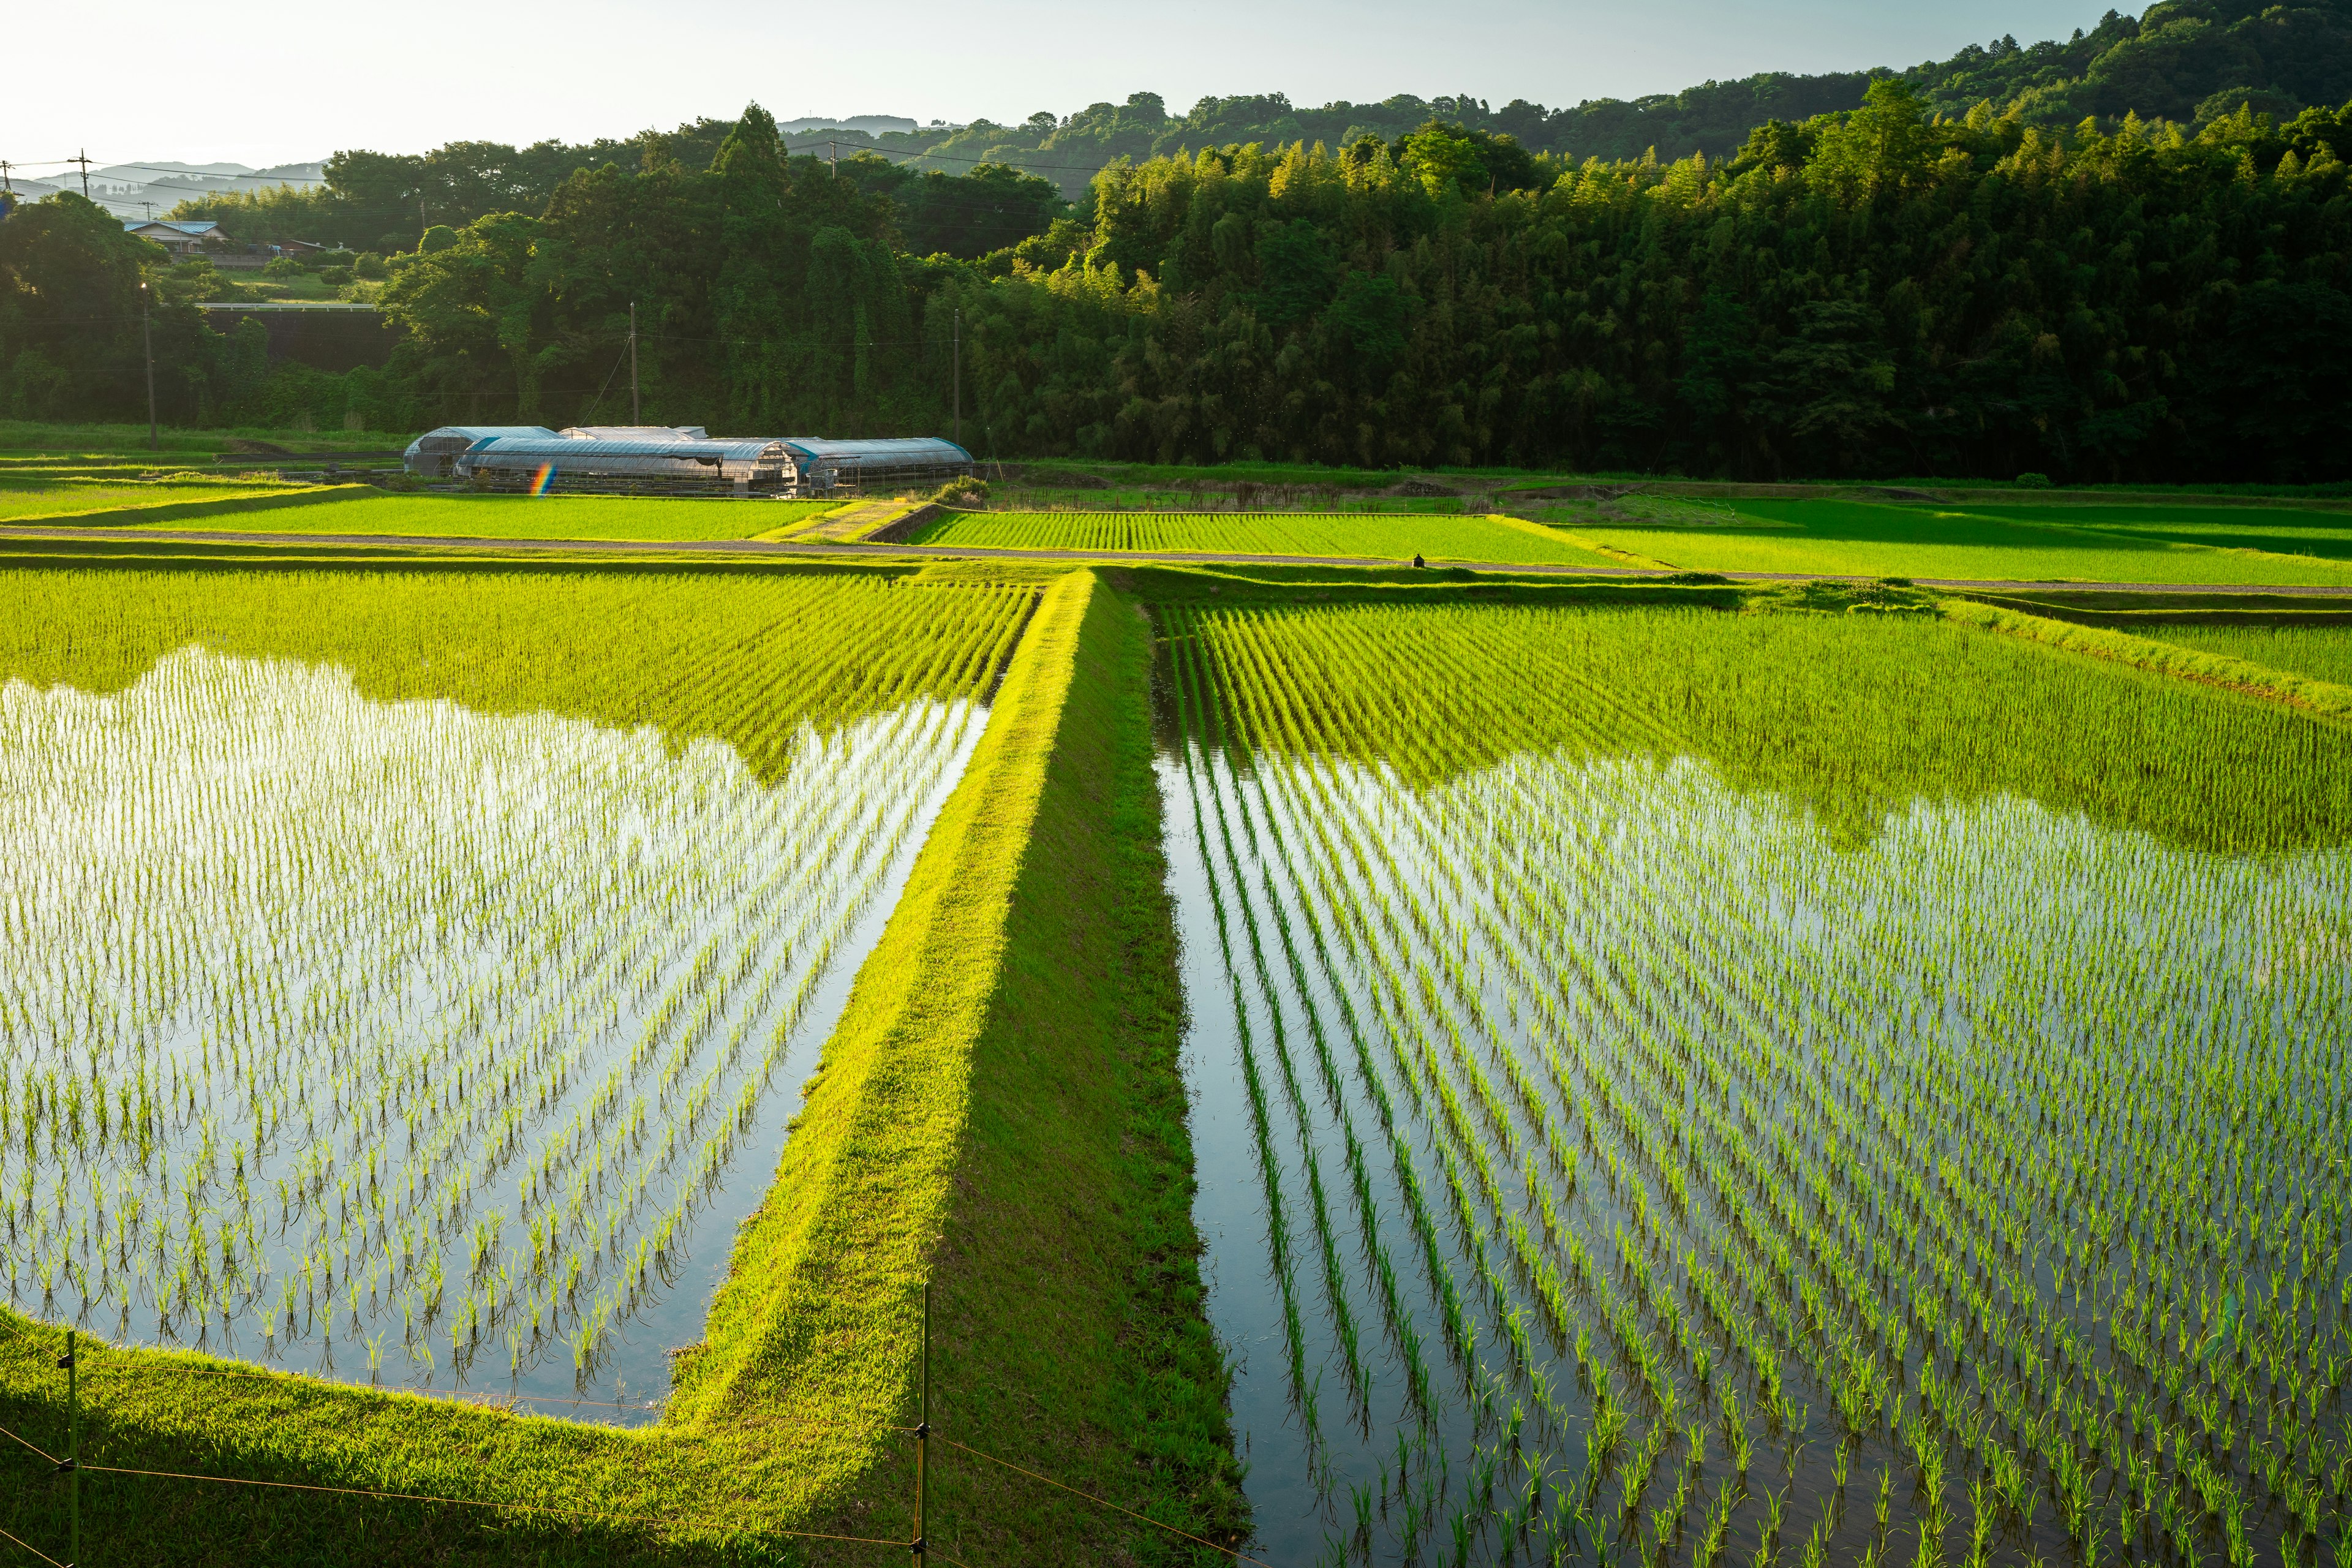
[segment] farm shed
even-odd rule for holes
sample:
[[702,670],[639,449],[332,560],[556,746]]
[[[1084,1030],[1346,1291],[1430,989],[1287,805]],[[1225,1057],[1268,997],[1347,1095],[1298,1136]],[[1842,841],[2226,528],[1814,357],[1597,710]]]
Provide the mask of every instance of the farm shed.
[[782,443],[793,452],[801,471],[799,494],[816,495],[878,489],[930,489],[974,472],[974,462],[968,451],[950,441],[931,437],[835,440],[810,437],[789,437]]
[[407,472],[429,479],[445,479],[452,476],[456,460],[478,442],[505,437],[557,438],[554,432],[543,426],[448,426],[434,429],[417,438],[404,450],[404,466]]
[[675,436],[612,439],[560,435],[543,431],[487,437],[467,448],[453,463],[451,476],[489,489],[551,489],[614,492],[709,492],[772,495],[793,495],[799,470],[784,443],[771,438],[701,439]]

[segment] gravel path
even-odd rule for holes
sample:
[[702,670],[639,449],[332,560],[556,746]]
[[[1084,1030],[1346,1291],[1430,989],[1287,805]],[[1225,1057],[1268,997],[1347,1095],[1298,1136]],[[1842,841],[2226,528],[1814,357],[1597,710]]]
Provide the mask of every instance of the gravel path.
[[[1157,563],[1398,568],[1403,563],[1389,558],[1168,552],[1142,555],[1075,550],[765,542],[753,540],[658,542],[556,540],[108,528],[86,529],[32,524],[0,526],[0,535],[119,542],[142,539],[180,543],[261,543],[407,549],[427,552],[679,553],[747,557],[796,556],[876,560],[898,559],[992,560],[1137,564]],[[1948,579],[1913,578],[1922,587],[2020,592],[2085,590],[2168,595],[2277,595],[2326,598],[2352,598],[2352,585],[2315,585]],[[1638,568],[1444,560],[1433,566],[1514,574],[1636,580],[1666,578],[1679,574]],[[1734,582],[1874,581],[1862,574],[1735,572],[1712,574]]]

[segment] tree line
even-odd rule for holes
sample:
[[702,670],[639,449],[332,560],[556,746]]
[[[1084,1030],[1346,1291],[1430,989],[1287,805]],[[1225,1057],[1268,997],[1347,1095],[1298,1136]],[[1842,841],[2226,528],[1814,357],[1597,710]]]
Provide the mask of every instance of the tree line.
[[910,251],[892,174],[793,154],[756,106],[732,126],[707,169],[671,161],[574,171],[538,211],[489,214],[405,261],[383,298],[404,336],[383,372],[267,373],[192,324],[164,326],[173,269],[111,259],[92,274],[40,261],[44,244],[81,224],[91,257],[124,255],[60,196],[0,225],[0,353],[12,412],[88,410],[127,389],[81,363],[123,347],[43,335],[27,300],[119,310],[144,265],[168,300],[157,320],[173,395],[213,417],[287,412],[381,429],[461,422],[611,420],[625,409],[628,306],[637,305],[646,416],[773,435],[945,432],[959,394],[967,443],[985,456],[1056,455],[1175,462],[1259,458],[1389,467],[1495,464],[1751,477],[2048,474],[2075,479],[2335,479],[2352,468],[2334,431],[2352,387],[2350,106],[2276,121],[2245,106],[2199,129],[2135,118],[2055,132],[1986,105],[1945,117],[1900,79],[1881,79],[1856,110],[1761,125],[1732,157],[1566,162],[1459,122],[1337,146],[1238,144],[1111,166],[1087,203],[976,258]]

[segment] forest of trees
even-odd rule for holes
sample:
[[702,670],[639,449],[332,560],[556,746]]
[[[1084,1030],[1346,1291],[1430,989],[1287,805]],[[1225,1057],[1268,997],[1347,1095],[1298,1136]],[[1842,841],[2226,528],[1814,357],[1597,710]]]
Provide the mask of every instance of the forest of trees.
[[[1096,171],[1122,156],[1136,162],[1247,143],[1349,146],[1368,137],[1391,142],[1432,120],[1510,137],[1525,149],[1573,162],[1731,156],[1758,125],[1856,109],[1872,80],[1895,76],[1936,112],[1957,119],[1980,101],[2015,110],[2027,126],[2069,131],[2089,117],[2112,132],[2126,114],[2179,122],[2192,132],[2246,106],[2285,121],[2307,107],[2332,107],[2352,98],[2352,0],[2164,0],[2137,18],[2110,11],[2091,32],[2021,47],[2009,37],[1904,69],[1806,75],[1770,73],[1628,100],[1601,99],[1552,110],[1520,100],[1497,108],[1469,94],[1296,107],[1281,93],[1205,98],[1180,115],[1148,90],[1061,115],[1044,110],[1013,124],[985,121],[887,134],[818,130],[786,139],[793,152],[856,155],[958,176],[988,163],[1022,167],[1083,205]],[[706,118],[671,130],[582,144],[457,142],[420,155],[346,151],[328,162],[326,189],[195,200],[182,205],[175,216],[215,218],[241,240],[331,240],[359,250],[413,250],[420,231],[434,225],[461,226],[494,211],[541,211],[563,178],[609,163],[633,169],[674,162],[706,171],[733,122]],[[919,221],[907,226],[908,249],[974,256],[996,247],[988,234]]]
[[1339,143],[1233,144],[1111,165],[1075,205],[1009,168],[952,178],[875,159],[795,156],[756,107],[729,127],[706,165],[675,155],[573,169],[541,199],[451,226],[396,270],[383,303],[403,334],[387,368],[337,376],[264,363],[257,338],[218,338],[184,304],[192,269],[165,268],[78,197],[55,197],[0,223],[0,396],[19,417],[90,415],[136,397],[136,289],[142,267],[157,287],[158,352],[174,417],[380,428],[615,416],[629,304],[639,310],[646,416],[751,434],[944,432],[950,405],[950,340],[961,330],[965,438],[982,456],[1052,455],[1196,462],[1250,458],[1400,467],[1492,464],[1754,477],[2051,474],[2063,479],[2336,480],[2352,470],[2336,430],[2352,391],[2352,105],[2276,119],[2247,103],[2219,118],[2035,125],[2021,100],[1948,114],[1902,78],[1872,81],[1859,108],[1759,125],[1731,156],[1568,161],[1459,119]]

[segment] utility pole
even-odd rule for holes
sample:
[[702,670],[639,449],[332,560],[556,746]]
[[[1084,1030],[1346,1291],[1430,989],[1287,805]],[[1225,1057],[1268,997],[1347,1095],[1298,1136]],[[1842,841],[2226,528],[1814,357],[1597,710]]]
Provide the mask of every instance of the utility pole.
[[142,342],[144,352],[147,396],[150,416],[150,450],[159,450],[159,445],[151,321],[149,306],[151,296],[148,283],[142,279],[140,286],[142,310]]
[[13,182],[7,172],[14,166],[7,161],[0,158],[0,189],[5,189],[7,194],[13,195]]
[[632,400],[632,424],[642,425],[642,420],[638,368],[638,340],[635,305],[633,300],[629,306],[629,350],[632,378],[631,393]]
[[838,179],[837,142],[828,140],[828,154],[833,178]]
[[954,311],[951,360],[952,394],[955,445],[961,446],[961,383],[960,362],[961,312],[960,308]]
[[82,193],[87,200],[89,196],[89,161],[84,149],[74,161],[79,164],[82,187]]

